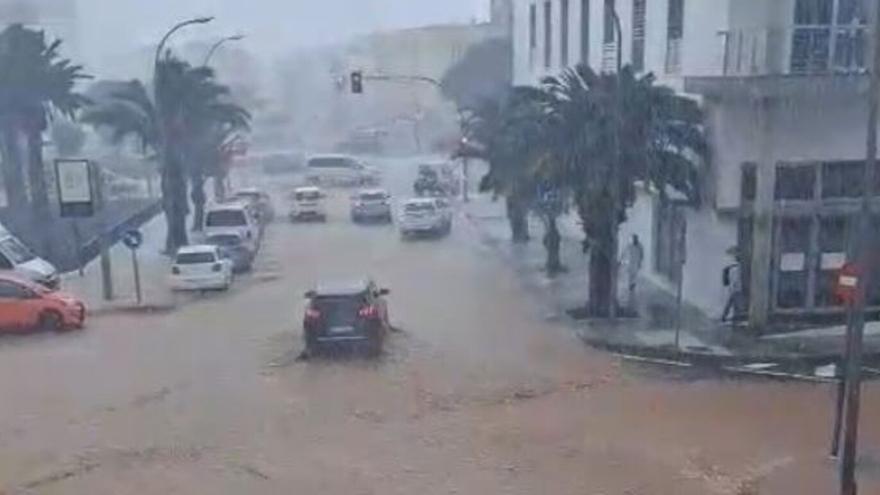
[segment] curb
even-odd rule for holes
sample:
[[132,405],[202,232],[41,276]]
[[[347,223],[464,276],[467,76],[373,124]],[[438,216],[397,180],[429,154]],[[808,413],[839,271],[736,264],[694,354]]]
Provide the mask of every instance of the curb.
[[88,317],[99,317],[117,314],[146,315],[157,315],[172,312],[178,308],[177,304],[170,303],[168,304],[143,304],[139,305],[135,304],[121,305],[87,310],[86,313]]
[[[597,337],[586,336],[577,329],[582,320],[576,320],[564,311],[560,315],[560,319],[570,325],[577,337],[592,348],[610,353],[636,356],[660,361],[683,362],[701,367],[722,369],[761,362],[771,362],[783,366],[795,365],[799,366],[822,365],[841,360],[840,353],[801,354],[783,351],[776,353],[739,352],[736,347],[726,347],[732,354],[720,354],[711,352],[676,349],[670,345],[655,346],[621,343]],[[478,241],[501,254],[504,262],[510,264],[503,250],[498,249],[496,241],[481,224],[481,219],[465,209],[462,214],[468,222],[478,233]],[[880,359],[880,351],[864,353],[865,359]],[[510,266],[517,274],[521,271],[515,266]]]

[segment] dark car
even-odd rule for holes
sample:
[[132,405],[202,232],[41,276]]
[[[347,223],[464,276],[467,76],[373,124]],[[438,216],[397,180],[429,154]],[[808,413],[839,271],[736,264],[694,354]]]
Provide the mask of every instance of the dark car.
[[333,345],[355,345],[364,348],[372,355],[378,355],[382,349],[384,340],[390,329],[387,304],[385,298],[390,292],[386,289],[381,289],[371,280],[366,279],[347,283],[320,285],[305,295],[309,301],[304,318],[304,335],[307,354],[313,354]]
[[245,272],[251,270],[253,264],[254,256],[253,252],[238,234],[219,234],[207,237],[206,244],[217,246],[221,248],[221,253],[228,257],[233,262],[233,271],[237,273]]

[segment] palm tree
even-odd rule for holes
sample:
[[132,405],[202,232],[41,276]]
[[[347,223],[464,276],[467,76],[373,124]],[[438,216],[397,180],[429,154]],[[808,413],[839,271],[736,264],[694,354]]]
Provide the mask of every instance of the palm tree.
[[[702,125],[702,113],[696,102],[677,95],[669,88],[656,86],[654,75],[637,76],[631,67],[625,67],[617,74],[597,74],[584,64],[544,81],[543,87],[549,99],[549,118],[552,129],[554,162],[558,174],[572,189],[573,199],[585,233],[585,248],[590,254],[590,291],[587,309],[593,315],[606,315],[612,303],[612,272],[616,267],[615,241],[620,225],[626,218],[626,210],[636,201],[635,181],[643,181],[657,190],[661,201],[666,201],[669,186],[682,193],[695,205],[699,202],[699,168],[708,158],[706,139]],[[608,178],[617,176],[619,182],[615,185]]]
[[145,149],[150,148],[159,156],[163,205],[168,227],[166,247],[169,253],[188,242],[186,219],[189,209],[187,194],[187,181],[195,177],[197,183],[192,195],[198,213],[204,204],[202,164],[188,165],[201,160],[192,160],[206,132],[214,126],[247,127],[250,117],[244,109],[223,101],[229,90],[215,81],[213,70],[203,67],[195,68],[167,53],[160,61],[157,74],[159,106],[150,96],[144,85],[138,81],[127,82],[102,102],[85,112],[84,120],[97,127],[109,127],[117,141],[134,134]]
[[73,89],[80,80],[90,78],[82,72],[82,66],[72,64],[70,60],[59,58],[60,40],[47,45],[45,33],[24,27],[20,24],[13,24],[0,33],[0,64],[4,69],[0,74],[0,124],[3,136],[4,172],[8,196],[11,204],[21,206],[26,202],[22,180],[19,144],[22,134],[26,141],[31,198],[38,221],[49,221],[50,213],[42,150],[43,146],[43,135],[54,112],[72,119],[80,108],[87,104],[88,100]]

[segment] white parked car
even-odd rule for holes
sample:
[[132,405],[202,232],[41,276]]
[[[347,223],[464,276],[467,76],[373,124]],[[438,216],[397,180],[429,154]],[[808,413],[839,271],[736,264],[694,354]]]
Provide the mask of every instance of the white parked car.
[[318,155],[310,158],[307,163],[307,180],[312,184],[319,185],[342,186],[372,185],[380,183],[379,172],[367,166],[356,158],[344,155]]
[[206,210],[203,231],[203,236],[207,238],[219,235],[233,234],[242,237],[252,250],[256,251],[259,244],[261,228],[251,209],[249,204],[242,202],[234,202],[212,205]]
[[450,232],[452,225],[452,212],[448,202],[440,198],[420,198],[404,201],[399,216],[398,223],[402,237],[406,237],[417,234],[431,234],[444,235]]
[[215,245],[194,245],[180,248],[175,256],[169,279],[170,286],[175,290],[226,290],[231,286],[233,279],[233,261],[227,257],[223,255],[221,248]]
[[391,195],[387,191],[380,189],[370,189],[368,190],[362,190],[353,195],[351,199],[351,217],[352,221],[357,222],[368,220],[379,220],[391,223],[392,219]]
[[292,204],[289,216],[292,221],[314,220],[325,221],[327,216],[326,211],[325,200],[326,196],[320,188],[316,187],[301,187],[294,190],[291,196]]
[[0,227],[0,271],[7,270],[27,279],[52,289],[58,288],[60,282],[60,277],[58,271],[52,264],[36,255],[8,231]]

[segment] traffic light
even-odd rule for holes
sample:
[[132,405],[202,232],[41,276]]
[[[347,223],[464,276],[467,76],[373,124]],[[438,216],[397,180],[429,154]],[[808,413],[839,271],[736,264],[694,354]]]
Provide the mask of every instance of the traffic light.
[[357,94],[363,94],[363,75],[361,71],[353,71],[350,76],[351,82],[351,89],[352,93]]

